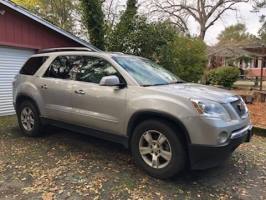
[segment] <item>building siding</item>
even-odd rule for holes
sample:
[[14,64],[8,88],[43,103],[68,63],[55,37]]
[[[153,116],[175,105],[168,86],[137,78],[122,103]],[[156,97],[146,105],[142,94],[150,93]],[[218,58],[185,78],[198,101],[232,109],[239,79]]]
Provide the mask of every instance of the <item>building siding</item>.
[[0,10],[5,10],[4,15],[0,15],[0,45],[36,49],[52,48],[61,47],[67,47],[82,46],[82,45],[60,34],[53,30],[52,30],[37,22],[1,4],[0,5]]
[[18,73],[21,68],[21,67],[28,58],[30,56],[34,53],[33,51],[20,49],[1,47],[0,45],[0,116],[13,114],[15,113],[13,105],[12,96],[12,83],[16,74],[18,74]]

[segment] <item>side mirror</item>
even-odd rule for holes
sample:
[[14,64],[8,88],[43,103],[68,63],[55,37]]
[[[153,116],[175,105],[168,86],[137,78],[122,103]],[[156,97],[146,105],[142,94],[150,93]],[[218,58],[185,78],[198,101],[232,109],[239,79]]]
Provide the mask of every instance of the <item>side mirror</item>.
[[100,86],[118,86],[120,87],[126,85],[122,83],[121,84],[119,78],[117,76],[113,75],[109,76],[106,76],[102,78],[100,82]]

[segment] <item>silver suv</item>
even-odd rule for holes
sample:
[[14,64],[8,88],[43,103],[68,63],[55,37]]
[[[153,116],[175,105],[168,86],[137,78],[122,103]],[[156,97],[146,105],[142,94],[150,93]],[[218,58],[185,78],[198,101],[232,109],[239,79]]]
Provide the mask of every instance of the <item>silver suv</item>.
[[58,51],[48,51],[34,55],[25,63],[13,84],[14,103],[20,127],[23,133],[28,136],[39,136],[42,132],[43,127],[47,124],[53,125],[120,143],[129,148],[137,165],[153,176],[159,178],[168,178],[175,175],[184,168],[203,169],[215,166],[225,160],[241,143],[250,141],[252,130],[247,108],[242,98],[228,91],[213,87],[190,83],[186,83],[179,78],[155,63],[147,59],[118,53],[94,52],[83,50],[65,50]]

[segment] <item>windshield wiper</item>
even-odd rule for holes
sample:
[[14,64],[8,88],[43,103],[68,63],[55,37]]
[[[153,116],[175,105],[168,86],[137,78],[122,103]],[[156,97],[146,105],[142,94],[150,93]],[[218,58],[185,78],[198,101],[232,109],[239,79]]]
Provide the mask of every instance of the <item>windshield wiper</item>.
[[174,84],[178,84],[185,83],[185,81],[174,81],[176,82],[165,83],[151,84],[147,84],[141,85],[144,87],[157,86],[167,85]]
[[167,85],[170,83],[161,83],[159,84],[147,84],[141,85],[144,87],[156,86]]
[[177,81],[169,83],[170,84],[178,84],[185,83],[185,81],[180,81],[182,80],[178,81]]

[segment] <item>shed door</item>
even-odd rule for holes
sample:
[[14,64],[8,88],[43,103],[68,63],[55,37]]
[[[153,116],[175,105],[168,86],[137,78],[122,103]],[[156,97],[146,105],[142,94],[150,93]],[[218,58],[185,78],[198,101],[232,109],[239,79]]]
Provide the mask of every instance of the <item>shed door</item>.
[[16,74],[18,73],[22,66],[25,62],[34,52],[31,50],[26,50],[11,48],[0,46],[0,116],[6,115],[10,115],[15,113],[13,106],[12,97],[12,82]]

